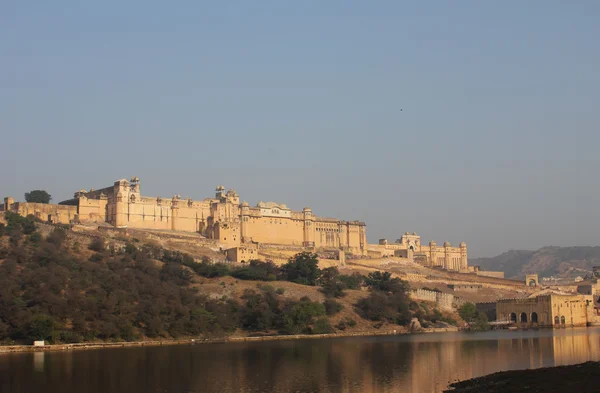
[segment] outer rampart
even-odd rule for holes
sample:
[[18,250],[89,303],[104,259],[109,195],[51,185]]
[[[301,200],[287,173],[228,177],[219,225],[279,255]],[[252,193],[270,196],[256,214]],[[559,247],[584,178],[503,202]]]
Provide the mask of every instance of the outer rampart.
[[422,289],[415,289],[411,291],[411,298],[415,300],[420,300],[424,301],[435,302],[441,310],[451,310],[456,307],[464,303],[463,300],[452,295],[439,292]]

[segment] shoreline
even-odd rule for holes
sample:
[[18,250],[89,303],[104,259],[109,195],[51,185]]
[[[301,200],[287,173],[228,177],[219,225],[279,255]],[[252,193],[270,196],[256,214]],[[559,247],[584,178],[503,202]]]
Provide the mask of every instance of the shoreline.
[[460,332],[461,330],[457,328],[431,328],[420,331],[410,332],[403,329],[380,331],[366,331],[342,333],[314,334],[288,335],[254,336],[234,336],[218,338],[191,338],[176,340],[153,340],[124,342],[97,342],[62,344],[51,344],[42,346],[24,345],[8,345],[4,346],[0,345],[0,355],[15,353],[58,351],[83,350],[114,348],[155,346],[163,346],[193,344],[219,344],[248,342],[277,341],[311,339],[337,338],[352,337],[369,337],[435,333]]

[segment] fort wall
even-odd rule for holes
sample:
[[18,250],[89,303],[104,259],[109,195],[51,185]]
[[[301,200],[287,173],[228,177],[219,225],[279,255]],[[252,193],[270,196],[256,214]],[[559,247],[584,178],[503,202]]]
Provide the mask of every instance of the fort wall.
[[445,242],[440,248],[435,241],[430,241],[428,245],[423,245],[420,237],[415,233],[406,232],[402,237],[393,243],[389,243],[386,239],[380,239],[379,244],[372,244],[368,245],[368,254],[374,257],[396,256],[395,257],[407,258],[428,267],[439,267],[450,271],[469,272],[467,252],[467,245],[462,241],[458,247],[453,247],[449,242]]
[[420,300],[424,301],[435,302],[441,310],[451,310],[458,305],[463,303],[462,300],[452,295],[439,292],[422,289],[415,289],[411,290],[410,297],[414,300]]

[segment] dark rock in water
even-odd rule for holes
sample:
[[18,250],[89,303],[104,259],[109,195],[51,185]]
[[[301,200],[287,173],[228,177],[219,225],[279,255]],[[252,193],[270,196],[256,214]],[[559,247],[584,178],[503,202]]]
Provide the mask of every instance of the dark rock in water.
[[559,392],[570,393],[600,393],[600,362],[587,362],[578,365],[553,367],[530,370],[520,370],[501,372],[460,382],[454,383],[449,386],[450,389],[444,392],[449,393],[551,393]]

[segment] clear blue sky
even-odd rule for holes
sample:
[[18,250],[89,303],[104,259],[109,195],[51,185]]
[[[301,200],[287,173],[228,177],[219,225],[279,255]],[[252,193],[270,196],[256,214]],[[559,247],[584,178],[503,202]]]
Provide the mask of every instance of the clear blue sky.
[[384,237],[393,240],[405,231],[418,232],[426,240],[468,242],[471,256],[486,256],[517,248],[533,249],[546,245],[599,245],[600,141],[600,1],[592,1],[239,1],[52,1],[0,0],[0,194],[21,198],[28,189],[47,189],[58,202],[80,188],[100,188],[122,177],[140,176],[144,195],[208,197],[219,183],[236,189],[250,204],[269,199],[299,209],[308,205],[319,215],[367,221],[369,241]]

